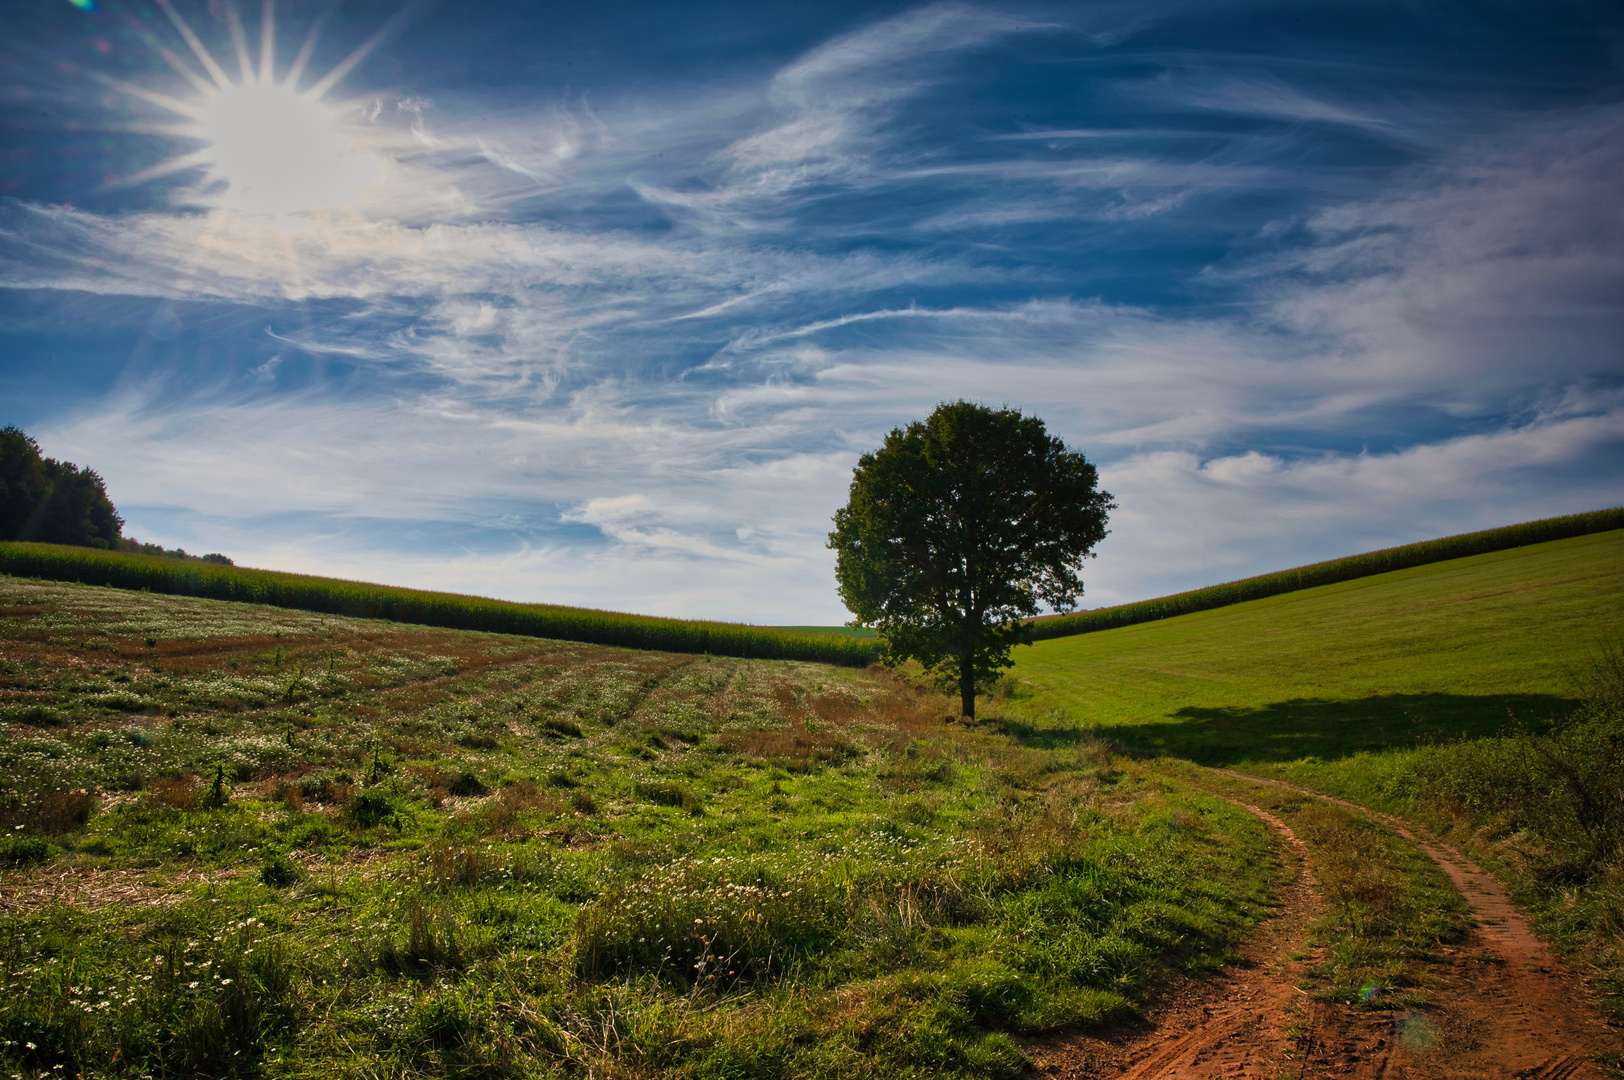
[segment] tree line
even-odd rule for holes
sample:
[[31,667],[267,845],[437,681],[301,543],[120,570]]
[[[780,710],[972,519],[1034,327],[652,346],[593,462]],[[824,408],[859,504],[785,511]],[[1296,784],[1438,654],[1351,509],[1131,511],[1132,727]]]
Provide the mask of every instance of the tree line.
[[103,479],[95,470],[44,456],[36,440],[14,425],[0,429],[0,540],[41,542],[201,560],[230,565],[232,560],[218,553],[199,556],[122,536],[124,522],[107,493]]

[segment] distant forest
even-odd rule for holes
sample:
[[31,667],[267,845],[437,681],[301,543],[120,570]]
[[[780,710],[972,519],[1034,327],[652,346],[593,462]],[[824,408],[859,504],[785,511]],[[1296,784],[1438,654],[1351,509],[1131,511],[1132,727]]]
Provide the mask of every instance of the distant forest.
[[123,521],[106,492],[104,481],[93,469],[44,457],[37,442],[14,425],[0,429],[0,540],[41,542],[124,551],[182,559],[199,558],[203,561],[232,565],[232,560],[218,553],[194,557],[181,549],[168,549],[123,536]]

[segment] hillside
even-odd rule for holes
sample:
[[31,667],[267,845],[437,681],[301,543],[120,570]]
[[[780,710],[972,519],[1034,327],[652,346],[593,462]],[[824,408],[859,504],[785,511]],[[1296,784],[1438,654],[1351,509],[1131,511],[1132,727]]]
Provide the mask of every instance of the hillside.
[[[1495,950],[1471,935],[1467,903],[1416,844],[1348,807],[1185,764],[1118,753],[1095,735],[1261,770],[1376,802],[1409,791],[1401,810],[1433,814],[1432,792],[1466,774],[1451,756],[1344,756],[1354,749],[1495,728],[1510,704],[1526,717],[1571,710],[1577,692],[1564,673],[1618,630],[1624,533],[1612,532],[1462,559],[1034,646],[975,727],[953,722],[954,704],[900,675],[813,663],[646,651],[0,576],[0,914],[0,1064],[19,1075],[236,1076],[1014,1077],[1178,1048],[1181,1020],[1164,1029],[1167,986],[1198,1027],[1215,1018],[1189,980],[1221,971],[1209,992],[1236,995],[1235,954],[1265,965],[1283,1012],[1233,1051],[1332,1072],[1357,1059],[1374,1069],[1405,1048],[1369,1049],[1383,1010],[1483,1010],[1472,958]],[[1524,867],[1557,882],[1586,881],[1609,865],[1601,847],[1574,856],[1572,814],[1505,818],[1550,781],[1506,766],[1535,759],[1518,743],[1474,774],[1519,783],[1483,801],[1513,827]],[[1617,956],[1601,913],[1622,899],[1604,888],[1562,908],[1559,889],[1536,895],[1545,927],[1571,951]],[[1316,1018],[1313,1044],[1281,1041],[1304,1007]],[[1310,753],[1353,771],[1288,763]],[[1530,842],[1561,850],[1560,876]],[[1609,959],[1596,985],[1624,970]]]
[[[0,1003],[0,1063],[19,1075],[238,1076],[1018,1076],[1029,1058],[1020,1040],[1133,1016],[1156,978],[1214,968],[1261,916],[1278,869],[1267,828],[1245,810],[1085,745],[1035,751],[993,731],[943,723],[949,704],[903,680],[845,667],[642,651],[409,625],[230,602],[0,577]],[[1358,971],[1331,969],[1327,986],[1357,985]]]
[[1163,620],[1037,643],[1018,651],[1001,709],[1031,724],[1096,727],[1129,746],[1220,764],[1327,757],[1467,735],[1490,735],[1513,720],[1536,724],[1571,708],[1576,692],[1573,678],[1603,643],[1624,637],[1624,529],[1405,569]]

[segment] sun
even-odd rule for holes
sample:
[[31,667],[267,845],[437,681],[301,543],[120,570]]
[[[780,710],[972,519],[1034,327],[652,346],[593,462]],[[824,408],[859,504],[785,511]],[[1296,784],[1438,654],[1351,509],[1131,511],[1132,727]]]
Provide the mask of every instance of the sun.
[[191,85],[195,95],[178,98],[102,76],[104,81],[180,116],[182,121],[160,130],[203,145],[122,180],[126,185],[192,169],[202,169],[207,179],[201,189],[207,202],[249,213],[278,215],[341,208],[360,202],[371,187],[385,179],[389,161],[369,144],[355,108],[326,103],[324,96],[398,24],[400,15],[388,22],[361,47],[306,89],[299,87],[321,27],[314,26],[288,71],[278,79],[275,69],[276,28],[272,0],[263,0],[257,65],[249,51],[247,35],[234,2],[212,7],[226,18],[240,71],[233,79],[168,0],[156,0],[203,69],[202,75],[161,43],[153,43],[167,65]]
[[366,189],[383,178],[383,160],[359,147],[344,133],[339,115],[319,101],[281,85],[248,84],[205,95],[192,128],[204,143],[209,177],[225,185],[224,200],[235,208],[250,212],[283,213],[343,206],[359,201]]

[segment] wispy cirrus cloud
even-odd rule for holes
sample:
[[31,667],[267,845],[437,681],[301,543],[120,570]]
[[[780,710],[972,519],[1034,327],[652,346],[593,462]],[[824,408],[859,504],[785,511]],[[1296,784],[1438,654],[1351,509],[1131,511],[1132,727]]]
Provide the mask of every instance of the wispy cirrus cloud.
[[942,3],[829,33],[772,65],[546,97],[463,84],[359,95],[399,184],[361,207],[282,218],[144,204],[116,211],[26,197],[0,206],[0,290],[27,299],[0,318],[13,341],[86,324],[135,338],[127,373],[102,393],[67,396],[34,427],[51,452],[102,468],[137,534],[261,563],[537,599],[771,622],[839,621],[824,537],[857,455],[940,400],[963,397],[1032,410],[1099,461],[1123,509],[1089,578],[1099,603],[1429,535],[1624,499],[1619,480],[1624,213],[1613,196],[1623,143],[1618,107],[1573,95],[1514,109],[1455,92],[1445,108],[1371,64],[1340,71],[1222,48],[1203,37],[1237,13],[1167,7],[1028,14]]

